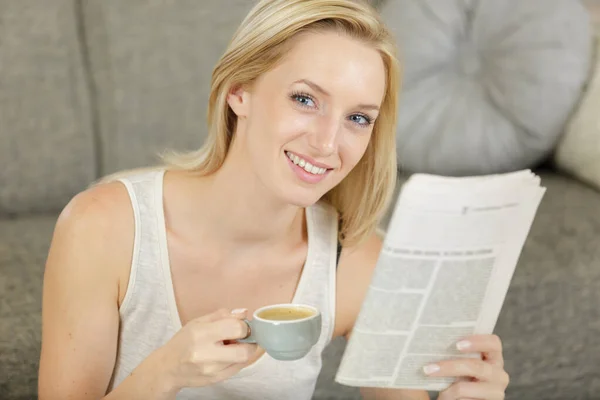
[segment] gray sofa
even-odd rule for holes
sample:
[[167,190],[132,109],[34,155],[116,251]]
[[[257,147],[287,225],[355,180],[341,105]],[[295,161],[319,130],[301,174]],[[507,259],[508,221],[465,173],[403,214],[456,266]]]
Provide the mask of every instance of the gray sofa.
[[[165,148],[186,149],[199,147],[204,137],[206,99],[211,69],[236,27],[252,4],[247,0],[212,0],[171,2],[155,0],[69,0],[35,1],[0,0],[0,399],[35,399],[40,341],[41,290],[44,264],[56,217],[71,197],[98,177],[117,170],[155,163],[155,154]],[[600,193],[559,172],[549,163],[537,168],[548,191],[542,203],[515,274],[495,332],[504,338],[506,366],[512,377],[508,399],[600,399]],[[332,383],[344,342],[337,339],[328,349],[314,399],[359,399],[357,390]]]

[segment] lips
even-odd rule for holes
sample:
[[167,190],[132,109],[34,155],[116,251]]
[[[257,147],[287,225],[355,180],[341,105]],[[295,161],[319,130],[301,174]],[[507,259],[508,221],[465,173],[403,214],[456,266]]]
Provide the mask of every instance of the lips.
[[323,175],[330,168],[326,168],[315,165],[309,161],[291,152],[287,151],[286,156],[296,165],[305,170],[305,171],[314,175]]
[[312,159],[308,160],[297,154],[287,151],[285,151],[287,162],[292,170],[300,181],[310,184],[316,184],[324,180],[333,169],[327,167],[326,165],[314,162]]

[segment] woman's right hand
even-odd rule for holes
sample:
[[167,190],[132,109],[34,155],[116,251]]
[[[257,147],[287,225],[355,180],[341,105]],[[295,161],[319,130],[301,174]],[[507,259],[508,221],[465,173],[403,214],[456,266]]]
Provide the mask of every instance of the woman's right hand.
[[190,321],[164,346],[158,350],[159,356],[158,361],[163,372],[167,374],[166,378],[175,393],[185,387],[199,387],[213,384],[224,380],[234,375],[246,365],[257,352],[257,344],[239,343],[234,341],[248,336],[248,326],[243,320],[246,316],[246,310],[237,310],[231,311],[222,309],[215,312]]

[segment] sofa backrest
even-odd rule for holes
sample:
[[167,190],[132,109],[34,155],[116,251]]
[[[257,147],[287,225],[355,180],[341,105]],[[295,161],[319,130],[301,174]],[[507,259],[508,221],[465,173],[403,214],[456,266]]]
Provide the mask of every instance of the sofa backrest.
[[200,148],[206,135],[206,110],[212,70],[237,27],[255,2],[246,0],[193,0],[166,2],[161,0],[85,0],[84,5],[84,24],[86,31],[86,44],[90,57],[90,65],[100,119],[99,130],[101,149],[101,173],[105,174],[128,168],[152,165],[158,161],[157,154],[167,149],[183,150]]
[[101,176],[120,170],[157,164],[159,153],[165,150],[190,150],[200,148],[206,136],[206,110],[212,70],[240,23],[254,4],[255,0],[76,0],[28,1],[0,0],[0,214],[60,210],[73,195]]
[[30,1],[0,0],[0,214],[53,210],[62,205],[76,192],[92,180],[96,173],[96,166],[88,88],[84,74],[83,61],[78,35],[77,8],[74,0]]

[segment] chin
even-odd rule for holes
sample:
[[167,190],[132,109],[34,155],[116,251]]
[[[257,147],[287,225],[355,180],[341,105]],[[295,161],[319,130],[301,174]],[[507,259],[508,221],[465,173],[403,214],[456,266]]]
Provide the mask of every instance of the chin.
[[321,194],[314,193],[306,193],[301,194],[299,193],[295,196],[291,196],[289,192],[284,198],[285,202],[292,205],[303,208],[309,207],[315,204],[319,201],[322,196]]
[[309,207],[317,203],[322,198],[324,194],[323,190],[319,190],[320,188],[315,187],[311,188],[303,187],[296,185],[290,185],[289,184],[280,186],[280,188],[286,188],[283,190],[280,189],[279,196],[285,203],[303,208]]

